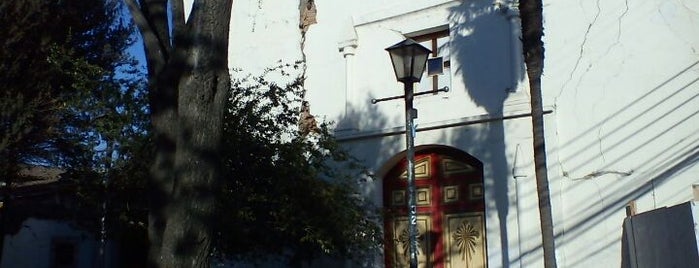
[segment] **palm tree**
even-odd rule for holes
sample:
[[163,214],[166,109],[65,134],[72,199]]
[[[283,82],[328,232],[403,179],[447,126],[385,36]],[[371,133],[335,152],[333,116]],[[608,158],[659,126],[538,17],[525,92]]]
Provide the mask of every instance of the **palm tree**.
[[544,263],[545,267],[550,268],[556,267],[555,246],[552,217],[549,188],[548,184],[543,114],[541,87],[541,76],[543,71],[544,59],[544,49],[542,39],[543,34],[542,5],[542,0],[521,0],[520,5],[522,32],[523,51],[530,88],[532,120],[533,130],[533,142],[535,170],[542,235],[542,240],[544,255]]

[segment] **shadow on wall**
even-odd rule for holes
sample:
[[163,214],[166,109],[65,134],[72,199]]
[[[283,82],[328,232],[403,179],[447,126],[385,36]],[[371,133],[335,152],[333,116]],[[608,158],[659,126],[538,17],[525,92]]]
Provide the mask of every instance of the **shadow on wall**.
[[[555,194],[598,194],[581,189],[591,183],[596,184],[600,194],[604,190],[604,200],[565,214],[571,215],[563,221],[556,221],[557,246],[562,247],[570,243],[585,243],[574,238],[588,234],[610,217],[622,212],[626,203],[646,195],[699,163],[699,138],[696,132],[683,132],[696,121],[696,98],[699,94],[696,77],[687,78],[699,65],[698,61],[688,67],[669,75],[666,81],[645,89],[635,89],[639,94],[633,99],[575,136],[569,142],[549,151],[559,154],[563,151],[570,152],[551,165],[573,164],[561,168],[564,174],[551,174],[562,184],[568,185]],[[450,51],[455,72],[454,83],[464,83],[466,93],[476,105],[485,109],[490,116],[502,115],[505,100],[515,78],[523,77],[523,69],[513,68],[511,54],[512,30],[506,16],[492,7],[488,1],[465,1],[450,9],[451,34]],[[488,239],[490,256],[501,255],[498,266],[507,267],[517,264],[531,265],[541,253],[541,247],[522,248],[518,256],[511,256],[507,246],[512,244],[506,220],[510,209],[508,160],[506,154],[504,126],[502,121],[490,122],[443,129],[434,143],[454,146],[479,158],[484,164],[486,208],[490,217],[487,228],[498,228],[499,238]],[[345,117],[339,119],[338,124],[359,122],[358,129],[363,133],[376,133],[365,138],[344,140],[344,144],[369,166],[393,165],[382,161],[405,149],[402,129],[388,129],[387,122],[404,114],[388,115],[380,113],[367,97],[364,105],[349,107]],[[628,163],[634,156],[651,149],[653,143],[664,141],[679,132],[675,143],[669,143],[661,154],[643,159],[635,164],[643,172],[630,170],[626,173],[608,173],[625,179],[608,183],[607,187],[601,188],[594,179],[607,173],[599,172],[578,178],[568,177],[568,171],[581,171],[588,167],[581,165],[609,153],[600,170],[611,168],[620,163]],[[580,265],[588,258],[620,246],[616,237],[621,237],[621,228],[612,228],[608,234],[596,234],[610,239],[583,246],[585,250],[566,260],[567,264]],[[380,183],[376,183],[364,193],[381,201]],[[526,241],[542,241],[537,233],[521,239]],[[537,206],[521,208],[523,213],[539,211]],[[528,189],[524,196],[536,196],[536,189]],[[600,150],[592,157],[589,150]],[[389,134],[378,134],[383,129]],[[497,216],[498,222],[493,221],[492,216]]]
[[492,1],[464,1],[460,5],[450,8],[449,20],[452,26],[450,30],[452,38],[450,45],[451,51],[451,57],[456,63],[455,73],[460,77],[465,85],[468,94],[476,105],[485,108],[489,115],[501,115],[504,101],[508,92],[513,89],[513,77],[522,77],[522,73],[512,75],[513,69],[511,55],[511,29],[506,16],[492,5]]
[[[513,77],[522,77],[521,73],[513,74],[511,55],[511,29],[507,18],[493,7],[491,1],[464,1],[463,3],[450,9],[449,19],[452,25],[450,47],[452,64],[458,79],[451,79],[456,83],[463,81],[467,95],[477,106],[486,110],[489,116],[496,117],[502,115],[504,101],[512,87]],[[486,209],[488,216],[487,228],[493,233],[500,233],[499,239],[494,237],[488,239],[488,255],[500,257],[501,261],[498,266],[507,267],[511,266],[511,257],[508,248],[509,242],[507,220],[510,203],[508,196],[509,164],[506,157],[503,121],[492,122],[440,129],[433,143],[453,146],[479,158],[484,164],[484,177],[486,201]],[[404,152],[405,145],[403,128],[388,128],[387,123],[396,117],[403,118],[404,114],[387,115],[380,112],[376,106],[370,104],[370,97],[366,97],[365,104],[348,107],[345,116],[338,120],[337,125],[342,126],[355,122],[359,132],[367,135],[360,138],[342,138],[342,132],[338,135],[343,144],[368,166],[391,167],[399,160],[391,157]],[[378,200],[382,200],[381,181],[368,182],[364,194]],[[447,107],[451,109],[464,109],[470,100],[463,99],[464,106]],[[416,103],[416,109],[425,109]],[[493,221],[492,217],[497,217],[498,221]],[[418,128],[417,137],[421,135]],[[380,103],[375,105],[388,105]]]
[[[460,5],[450,8],[449,20],[452,26],[451,33],[451,56],[457,65],[454,73],[463,81],[468,95],[477,106],[484,108],[491,117],[502,115],[505,98],[510,90],[514,88],[513,77],[522,77],[521,73],[514,74],[512,70],[522,70],[513,68],[511,29],[507,17],[493,6],[492,1],[463,1]],[[449,139],[446,133],[442,133],[442,140],[447,140],[451,143],[461,145],[470,154],[477,155],[484,164],[484,181],[486,193],[486,210],[489,218],[497,215],[498,222],[489,221],[485,226],[489,229],[498,228],[499,241],[488,239],[488,255],[500,255],[499,267],[511,267],[509,245],[511,244],[507,222],[510,203],[508,196],[510,178],[508,170],[509,165],[506,153],[504,126],[502,121],[494,121],[489,123],[453,129]]]

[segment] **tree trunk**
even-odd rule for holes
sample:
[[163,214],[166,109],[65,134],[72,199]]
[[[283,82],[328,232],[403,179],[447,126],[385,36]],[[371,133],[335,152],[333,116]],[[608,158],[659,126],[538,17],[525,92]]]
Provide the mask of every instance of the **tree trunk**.
[[540,218],[542,233],[542,240],[544,255],[544,263],[545,267],[550,268],[556,267],[555,248],[555,244],[547,169],[542,99],[541,88],[541,76],[543,71],[544,55],[544,49],[542,40],[543,32],[543,23],[542,0],[521,0],[520,5],[522,28],[522,34],[523,50],[530,87],[531,105],[533,132],[533,139],[534,159]]
[[173,36],[170,35],[167,17],[167,1],[159,0],[126,0],[133,17],[143,36],[149,73],[150,97],[154,138],[156,145],[156,158],[152,169],[150,214],[149,219],[149,265],[156,267],[209,267],[215,199],[214,192],[220,181],[219,150],[221,142],[224,109],[230,89],[230,79],[227,64],[229,29],[232,0],[218,1],[209,0],[195,1],[190,18],[185,25],[182,1],[174,1],[172,5],[173,22]]

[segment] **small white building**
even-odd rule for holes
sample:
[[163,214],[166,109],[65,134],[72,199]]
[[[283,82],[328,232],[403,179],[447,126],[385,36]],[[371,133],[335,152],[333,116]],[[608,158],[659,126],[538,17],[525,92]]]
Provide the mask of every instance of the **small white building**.
[[[539,267],[543,265],[539,218],[533,160],[529,91],[521,49],[519,13],[516,0],[416,0],[294,1],[234,0],[230,37],[229,66],[254,75],[279,62],[304,61],[297,74],[305,76],[306,99],[316,119],[336,122],[336,137],[374,173],[363,186],[364,194],[392,213],[385,220],[386,247],[372,265],[396,267],[404,263],[405,197],[403,174],[405,167],[404,104],[400,99],[372,104],[371,99],[401,95],[403,86],[397,82],[385,48],[410,37],[433,50],[432,58],[441,57],[442,73],[424,77],[416,88],[417,92],[448,87],[450,91],[416,97],[415,106],[419,113],[416,132],[419,229],[423,236],[419,263],[424,267]],[[545,65],[542,83],[548,167],[556,242],[556,255],[559,267],[613,267],[621,265],[621,237],[626,205],[633,200],[639,213],[692,200],[691,185],[699,181],[699,2],[689,0],[607,1],[544,1]]]
[[22,222],[21,230],[13,235],[6,235],[2,260],[0,267],[54,267],[61,268],[66,267],[87,268],[100,266],[98,255],[99,242],[89,233],[80,229],[66,221],[33,218],[29,218]]
[[65,171],[60,169],[40,166],[28,166],[21,169],[9,188],[10,197],[9,202],[4,196],[0,197],[0,210],[3,223],[3,243],[1,253],[0,268],[31,267],[81,268],[96,267],[114,267],[102,264],[106,262],[103,256],[113,257],[113,246],[111,241],[105,241],[109,246],[109,254],[100,254],[100,240],[75,222],[71,216],[78,212],[74,195],[75,183],[60,177]]

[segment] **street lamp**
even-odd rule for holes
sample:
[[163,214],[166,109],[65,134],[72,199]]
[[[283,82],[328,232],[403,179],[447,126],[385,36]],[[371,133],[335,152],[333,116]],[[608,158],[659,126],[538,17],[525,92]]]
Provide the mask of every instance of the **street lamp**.
[[410,268],[417,268],[418,233],[417,226],[417,214],[415,188],[415,179],[414,166],[415,162],[414,141],[414,130],[413,119],[417,117],[417,110],[413,108],[413,100],[414,94],[413,85],[421,80],[422,75],[424,71],[427,59],[431,51],[413,40],[409,38],[385,49],[390,55],[397,81],[404,83],[405,117],[405,122],[406,126],[405,130],[408,166],[407,168],[408,182],[408,201],[409,223],[408,227],[410,260]]
[[403,83],[407,86],[420,81],[425,68],[426,61],[431,51],[413,40],[409,38],[385,49],[389,53],[396,77],[398,81]]

